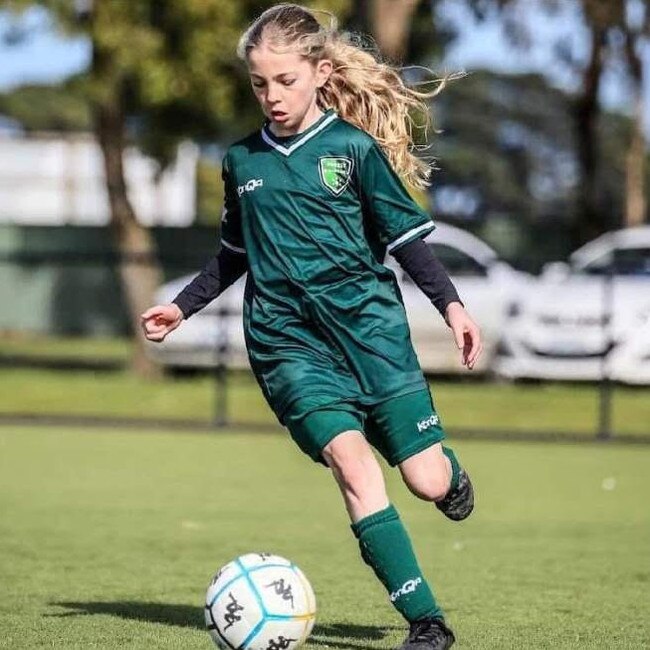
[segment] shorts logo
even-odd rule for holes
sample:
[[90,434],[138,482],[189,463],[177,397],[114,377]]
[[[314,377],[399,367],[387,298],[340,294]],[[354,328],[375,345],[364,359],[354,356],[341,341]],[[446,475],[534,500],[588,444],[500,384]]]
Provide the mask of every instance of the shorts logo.
[[439,424],[439,415],[433,414],[428,418],[421,420],[417,423],[418,432],[420,433],[433,426]]
[[238,186],[237,190],[239,197],[245,192],[252,192],[257,188],[263,186],[263,179],[250,179],[243,185]]
[[332,193],[338,197],[346,188],[349,184],[353,168],[353,163],[352,159],[345,157],[321,157],[319,160],[319,173],[322,184]]
[[418,578],[411,579],[407,581],[398,589],[390,594],[390,598],[391,602],[395,602],[399,597],[412,593],[422,582],[422,577],[416,577]]

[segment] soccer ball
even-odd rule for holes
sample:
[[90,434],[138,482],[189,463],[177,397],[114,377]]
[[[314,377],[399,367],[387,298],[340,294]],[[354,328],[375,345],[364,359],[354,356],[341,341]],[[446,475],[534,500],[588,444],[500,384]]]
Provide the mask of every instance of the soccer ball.
[[300,647],[307,639],[314,625],[316,610],[315,598],[311,585],[301,570],[287,559],[266,553],[251,553],[239,557],[222,567],[216,574],[209,585],[206,596],[205,615],[206,624],[212,640],[220,649],[243,650],[293,650]]

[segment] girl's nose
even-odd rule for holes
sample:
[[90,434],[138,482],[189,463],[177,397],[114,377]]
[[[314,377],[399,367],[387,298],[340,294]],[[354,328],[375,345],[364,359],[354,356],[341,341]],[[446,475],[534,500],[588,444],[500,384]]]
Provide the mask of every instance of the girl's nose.
[[279,100],[279,95],[278,88],[274,85],[269,85],[267,92],[267,96],[266,98],[268,103],[271,104],[277,103]]

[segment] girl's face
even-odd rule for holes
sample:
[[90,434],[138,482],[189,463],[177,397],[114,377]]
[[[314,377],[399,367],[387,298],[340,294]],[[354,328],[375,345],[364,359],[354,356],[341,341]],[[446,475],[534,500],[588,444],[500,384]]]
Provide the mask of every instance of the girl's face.
[[279,53],[270,49],[263,43],[249,52],[247,61],[252,87],[264,113],[271,123],[272,131],[277,135],[290,135],[301,132],[317,119],[321,112],[317,104],[317,89],[327,81],[332,69],[332,63],[327,60],[321,60],[317,64],[313,64],[297,53],[291,51]]

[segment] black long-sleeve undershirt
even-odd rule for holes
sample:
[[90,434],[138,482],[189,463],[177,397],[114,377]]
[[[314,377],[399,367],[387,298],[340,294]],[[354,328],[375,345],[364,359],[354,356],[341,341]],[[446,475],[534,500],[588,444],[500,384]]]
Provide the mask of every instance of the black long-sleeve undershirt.
[[429,298],[444,319],[447,306],[454,301],[463,304],[443,265],[434,254],[431,248],[421,239],[416,239],[396,249],[392,254],[401,266],[425,295]]
[[246,273],[248,269],[247,258],[245,254],[236,252],[222,246],[220,252],[211,259],[197,276],[172,300],[182,311],[185,319],[203,308]]
[[[247,255],[222,247],[221,251],[211,259],[199,274],[174,298],[173,303],[177,304],[186,319],[207,305],[248,271]],[[429,299],[444,318],[447,306],[454,301],[462,304],[455,288],[443,266],[433,253],[430,247],[422,239],[416,239],[398,248],[392,253],[397,261]]]

